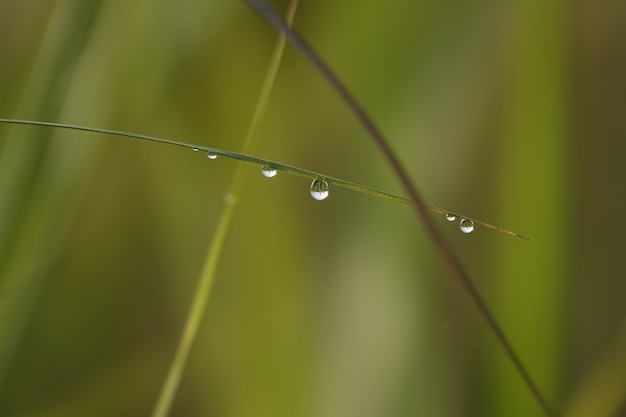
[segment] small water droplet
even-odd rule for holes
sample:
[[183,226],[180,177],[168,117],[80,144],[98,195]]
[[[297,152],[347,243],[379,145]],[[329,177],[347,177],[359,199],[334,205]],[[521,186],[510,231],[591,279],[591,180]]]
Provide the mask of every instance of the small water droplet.
[[271,178],[277,175],[277,170],[273,168],[264,166],[262,168],[262,173],[265,177],[270,178]]
[[457,217],[453,214],[448,213],[448,214],[445,215],[446,219],[451,222],[455,220],[456,218]]
[[192,148],[193,151],[196,152],[200,149],[197,148],[196,147]]
[[217,158],[217,154],[215,152],[209,151],[208,150],[207,156],[209,159],[214,160]]
[[226,193],[224,197],[224,201],[225,205],[233,205],[237,203],[237,199],[235,195],[232,193]]
[[322,200],[326,199],[329,195],[329,184],[323,180],[315,179],[312,183],[310,189],[311,196],[316,200]]
[[460,230],[464,233],[471,233],[474,229],[474,223],[472,220],[468,219],[461,219],[460,224]]

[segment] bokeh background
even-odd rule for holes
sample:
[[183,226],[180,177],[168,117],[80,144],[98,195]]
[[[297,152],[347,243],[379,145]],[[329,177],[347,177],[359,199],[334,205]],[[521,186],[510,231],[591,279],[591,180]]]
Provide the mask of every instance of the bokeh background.
[[[619,1],[512,0],[302,1],[294,24],[346,82],[385,133],[428,202],[534,237],[532,243],[480,228],[468,236],[443,218],[435,218],[550,403],[569,416],[626,416],[626,265],[624,260],[626,65],[626,3]],[[283,174],[267,180],[252,166],[219,267],[210,301],[171,415],[231,417],[264,416],[539,416],[541,410],[440,258],[413,212],[407,207],[343,189],[332,189],[328,201],[316,202],[308,194],[308,181]],[[175,350],[203,261],[221,213],[237,162],[156,143],[43,128],[0,125],[0,416],[14,417],[91,416],[149,416]],[[62,122],[137,132],[236,151],[240,150],[276,36],[274,30],[240,1],[0,0],[0,117]],[[396,193],[402,192],[384,159],[336,93],[297,51],[288,46],[260,134],[257,155]],[[273,4],[284,11],[287,0]]]

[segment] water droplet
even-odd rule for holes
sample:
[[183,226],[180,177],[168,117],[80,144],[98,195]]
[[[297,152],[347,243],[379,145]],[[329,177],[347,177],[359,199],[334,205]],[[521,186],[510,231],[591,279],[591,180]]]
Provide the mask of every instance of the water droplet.
[[225,205],[233,205],[237,203],[237,199],[235,195],[232,193],[226,193],[224,197],[224,201]]
[[446,219],[451,222],[455,220],[456,218],[457,217],[453,214],[448,213],[448,214],[445,215]]
[[311,196],[316,200],[322,200],[326,199],[329,195],[329,184],[323,180],[315,179],[312,183],[310,189]]
[[277,175],[277,170],[273,168],[264,166],[262,168],[262,173],[265,177],[270,178],[271,178]]
[[196,152],[200,149],[197,148],[196,147],[192,148],[193,151]]
[[215,152],[209,151],[208,150],[207,156],[209,159],[214,160],[217,158],[217,154]]
[[464,233],[471,233],[474,229],[474,223],[472,220],[468,219],[461,219],[460,224],[460,230]]

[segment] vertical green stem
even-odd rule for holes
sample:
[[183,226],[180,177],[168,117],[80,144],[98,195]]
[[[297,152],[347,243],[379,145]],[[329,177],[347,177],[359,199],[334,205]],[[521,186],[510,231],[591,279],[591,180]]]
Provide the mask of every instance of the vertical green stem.
[[[191,306],[177,350],[151,417],[166,417],[169,413],[187,361],[191,347],[196,337],[199,326],[209,298],[216,271],[232,222],[239,194],[243,188],[248,164],[239,162],[234,175],[232,187],[223,212],[205,260]],[[284,35],[280,33],[276,44],[245,140],[242,153],[250,153],[254,148],[257,130],[263,117],[282,57],[286,41]],[[286,15],[286,19],[291,25],[299,0],[291,0]]]

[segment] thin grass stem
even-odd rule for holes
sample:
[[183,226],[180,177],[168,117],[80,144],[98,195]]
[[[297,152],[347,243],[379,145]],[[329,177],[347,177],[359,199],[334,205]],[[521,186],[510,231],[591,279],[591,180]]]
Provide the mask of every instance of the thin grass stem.
[[559,412],[551,407],[532,378],[493,314],[480,294],[473,280],[439,230],[429,215],[430,207],[425,204],[417,188],[391,147],[388,141],[358,101],[334,72],[303,38],[298,34],[277,14],[263,0],[244,0],[247,4],[288,38],[297,48],[324,76],[346,103],[369,134],[384,156],[406,192],[413,202],[416,213],[423,223],[434,244],[451,271],[465,290],[469,297],[505,352],[507,356],[520,376],[543,411],[548,416],[559,416]]
[[[248,164],[244,164],[240,162],[237,167],[233,179],[230,196],[223,211],[211,244],[208,250],[191,306],[176,353],[153,412],[152,417],[166,417],[169,413],[175,396],[192,346],[196,338],[197,333],[208,302],[218,266],[230,229],[235,212],[239,195],[244,186]],[[286,43],[284,35],[279,34],[262,87],[243,146],[243,153],[250,153],[256,141],[256,135],[270,96],[282,57]],[[298,0],[291,0],[287,13],[287,21],[291,24],[297,8]]]
[[[313,180],[320,179],[337,186],[406,205],[417,206],[413,200],[356,183],[324,174],[279,162],[250,155],[245,153],[241,153],[157,137],[129,132],[69,124],[49,122],[0,118],[0,123],[50,127],[104,134],[144,140],[193,149],[200,150],[263,167],[273,168],[277,170],[288,174]],[[453,210],[449,210],[428,204],[422,203],[423,207],[430,212],[443,215],[449,214],[459,218],[471,220],[477,225],[499,232],[527,240],[533,239],[508,229],[485,222],[459,213]]]

